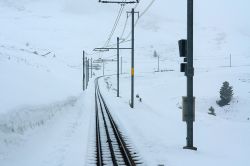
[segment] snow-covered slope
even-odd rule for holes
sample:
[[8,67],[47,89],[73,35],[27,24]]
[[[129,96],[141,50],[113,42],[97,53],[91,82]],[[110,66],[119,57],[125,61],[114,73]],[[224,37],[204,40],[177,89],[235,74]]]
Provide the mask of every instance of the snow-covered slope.
[[[0,22],[2,26],[0,34],[1,71],[1,87],[0,104],[1,112],[23,105],[32,104],[44,104],[52,101],[56,101],[64,99],[71,95],[75,95],[81,92],[81,72],[82,52],[83,48],[91,48],[99,42],[94,39],[99,37],[102,32],[98,27],[98,22],[103,22],[97,20],[98,16],[103,15],[105,18],[105,13],[98,13],[98,3],[94,2],[85,3],[82,1],[60,1],[56,0],[52,1],[22,1],[1,1],[1,9],[2,13]],[[81,7],[84,12],[79,12]],[[92,33],[93,28],[96,32]]]

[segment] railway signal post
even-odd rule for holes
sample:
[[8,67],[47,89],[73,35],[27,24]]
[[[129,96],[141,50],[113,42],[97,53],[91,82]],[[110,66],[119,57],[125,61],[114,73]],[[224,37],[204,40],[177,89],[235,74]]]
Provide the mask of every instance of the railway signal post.
[[193,59],[193,0],[187,0],[187,40],[180,40],[179,43],[180,57],[185,57],[184,60],[185,63],[181,63],[181,72],[185,72],[185,74],[187,78],[187,96],[182,97],[183,111],[183,121],[185,121],[187,125],[187,129],[186,146],[183,147],[184,149],[197,150],[197,148],[193,146],[193,123],[195,119],[195,98],[193,95],[193,78],[194,74]]

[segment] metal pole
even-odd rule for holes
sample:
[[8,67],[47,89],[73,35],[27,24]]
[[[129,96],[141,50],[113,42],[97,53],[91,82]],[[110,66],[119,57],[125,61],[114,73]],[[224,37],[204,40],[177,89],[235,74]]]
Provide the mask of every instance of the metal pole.
[[83,92],[85,89],[85,51],[83,51]]
[[[187,105],[187,109],[188,115],[192,115],[194,116],[193,113],[194,105],[193,86],[194,67],[193,66],[193,0],[187,0],[187,100],[188,104]],[[185,145],[184,149],[198,150],[197,149],[196,147],[193,147],[193,123],[194,117],[190,117],[190,116],[187,119],[186,124],[187,122],[187,128],[186,147]]]
[[130,104],[131,108],[134,108],[134,8],[132,8],[132,13],[131,11],[132,17],[132,31],[131,35],[132,33],[132,38],[131,38],[132,40],[131,45],[132,43],[131,49],[132,47],[131,58],[131,102]]
[[92,65],[93,62],[91,57],[91,79],[93,75],[93,63]]
[[117,97],[119,97],[119,37],[117,37]]

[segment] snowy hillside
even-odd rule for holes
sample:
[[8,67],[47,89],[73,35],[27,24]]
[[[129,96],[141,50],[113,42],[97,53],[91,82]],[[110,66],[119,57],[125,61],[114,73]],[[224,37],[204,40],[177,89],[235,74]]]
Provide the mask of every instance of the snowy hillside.
[[[196,100],[195,144],[198,148],[197,152],[184,151],[182,147],[185,143],[185,124],[181,120],[181,97],[186,95],[186,78],[179,70],[179,65],[182,60],[179,56],[177,41],[186,37],[186,0],[141,0],[139,5],[127,5],[123,8],[116,4],[102,4],[95,0],[0,0],[0,93],[0,166],[12,166],[21,165],[25,166],[80,165],[91,165],[93,156],[94,106],[94,81],[95,77],[90,80],[90,85],[87,91],[82,92],[82,51],[85,50],[88,57],[95,59],[101,58],[116,59],[116,51],[98,53],[92,51],[95,47],[114,46],[117,37],[128,40],[120,45],[124,47],[130,47],[131,17],[127,17],[127,12],[133,7],[141,14],[136,24],[135,35],[135,94],[139,94],[142,98],[142,103],[136,100],[135,109],[131,110],[128,105],[130,97],[130,67],[131,53],[127,50],[119,52],[123,59],[121,82],[121,97],[116,99],[116,76],[110,76],[100,79],[101,90],[118,123],[138,151],[145,165],[156,165],[160,164],[177,166],[190,165],[249,165],[250,113],[250,33],[249,10],[250,2],[246,0],[237,1],[231,0],[211,0],[195,1],[194,26],[194,65],[195,69],[194,86],[194,93]],[[223,81],[228,81],[233,86],[234,98],[230,105],[220,108],[216,103],[219,98],[219,91]],[[105,66],[105,75],[111,75],[116,73],[116,62],[107,62]],[[106,43],[112,29],[118,13],[122,8],[122,13],[117,27],[108,43]],[[167,72],[157,72],[157,58],[152,56],[155,50],[160,57],[160,69]],[[217,116],[212,116],[207,113],[210,106],[215,108]],[[101,76],[103,71],[94,71],[95,76]],[[230,54],[232,59],[230,68]]]

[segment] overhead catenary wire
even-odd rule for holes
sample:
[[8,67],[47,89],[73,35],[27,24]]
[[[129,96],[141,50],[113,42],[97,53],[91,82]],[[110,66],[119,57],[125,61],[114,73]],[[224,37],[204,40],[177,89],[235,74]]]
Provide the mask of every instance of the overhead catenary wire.
[[[120,38],[121,40],[125,32],[127,26],[128,20],[128,19],[131,15],[131,14],[127,16],[125,22],[122,33],[121,33]],[[139,3],[136,3],[134,7],[132,8],[136,9],[137,8]]]
[[[135,22],[135,27],[137,25],[140,18],[145,15],[145,14],[150,8],[156,0],[152,0],[146,8],[141,12],[139,16]],[[130,31],[126,37],[119,43],[122,43],[127,42],[129,37],[130,37],[132,32]]]
[[[118,14],[116,18],[115,22],[111,31],[108,38],[105,43],[103,47],[107,47],[109,44],[116,29],[119,22],[124,9],[124,4],[121,4],[121,6],[118,12]],[[98,54],[100,52],[87,53],[86,51],[86,55],[91,56]],[[126,2],[126,0],[123,0],[123,2]]]
[[[119,22],[125,6],[125,4],[121,4],[121,6],[118,12],[118,14],[116,18],[115,22],[111,31],[108,38],[103,46],[103,47],[107,47],[111,46],[109,44],[111,40],[116,29]],[[125,32],[126,26],[127,23],[125,23],[124,28],[123,27],[124,31],[123,33]],[[137,2],[134,7],[135,9],[138,5],[138,4]],[[98,53],[90,53],[92,54],[87,54],[90,55],[94,55]],[[123,0],[123,2],[125,2],[128,0]],[[120,35],[123,36],[123,35],[124,34]],[[125,21],[127,22],[127,20]]]
[[[110,47],[115,45],[117,44],[111,44],[111,45],[109,44],[117,27],[119,22],[125,6],[125,4],[121,4],[121,6],[118,12],[118,14],[116,18],[115,22],[111,31],[108,38],[103,46],[104,47]],[[131,15],[131,14],[127,16],[123,29],[122,34],[121,32],[120,38],[122,39],[123,36],[125,32],[127,25],[128,19]],[[127,37],[125,42],[125,40],[121,40],[120,44],[121,43],[123,43],[131,41],[132,40],[127,40]],[[87,53],[87,55],[95,55],[98,53],[96,52],[94,53]],[[134,7],[132,8],[136,9],[137,8],[139,3],[136,3]],[[138,18],[136,21],[137,24],[138,20]],[[126,2],[126,0],[123,1]]]
[[[128,19],[131,15],[130,13],[126,18],[125,23],[123,27],[122,33],[121,34],[119,38],[123,41],[120,42],[118,43],[123,43],[131,41],[131,40],[124,41],[122,39],[126,29],[128,21]],[[106,47],[111,47],[116,45],[116,43],[115,44],[111,44],[110,45],[108,44],[104,46]],[[136,3],[134,7],[132,8],[136,9],[138,7],[139,3]]]
[[115,31],[119,22],[124,9],[124,3],[123,5],[122,3],[120,8],[114,24],[112,29],[110,33],[108,38],[103,47],[105,47],[109,45],[109,41],[110,42]]
[[[128,38],[130,37],[132,32],[130,31],[124,39],[123,36],[125,32],[127,26],[128,20],[128,19],[131,15],[130,13],[128,16],[127,14],[126,20],[124,25],[123,30],[120,36],[121,41],[118,43],[122,44],[120,43],[125,43],[130,41],[132,40]],[[137,25],[140,18],[145,15],[147,11],[148,11],[155,1],[156,0],[152,0],[146,8],[144,9],[136,20],[135,22],[135,26]],[[135,4],[134,9],[136,9],[137,8],[139,4],[137,4],[139,3]],[[117,44],[113,44],[109,45],[105,45],[111,47],[116,45]]]

